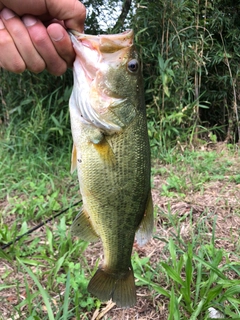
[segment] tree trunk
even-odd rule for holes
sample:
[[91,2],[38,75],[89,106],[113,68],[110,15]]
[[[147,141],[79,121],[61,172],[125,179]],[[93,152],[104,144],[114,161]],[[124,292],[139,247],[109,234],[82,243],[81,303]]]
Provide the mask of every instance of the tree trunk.
[[118,19],[113,28],[114,32],[115,33],[116,33],[120,32],[122,27],[123,27],[124,22],[131,7],[132,0],[124,0],[123,2],[121,14],[119,15]]

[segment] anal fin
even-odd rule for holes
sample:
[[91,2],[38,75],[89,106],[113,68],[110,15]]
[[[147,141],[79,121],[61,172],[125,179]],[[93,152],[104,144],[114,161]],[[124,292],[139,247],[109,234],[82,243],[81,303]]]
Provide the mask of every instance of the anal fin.
[[73,222],[73,223],[71,227],[71,234],[74,236],[76,236],[85,241],[94,242],[100,239],[99,238],[99,237],[94,229],[89,215],[84,211],[83,206],[80,211]]
[[150,239],[151,238],[154,225],[153,208],[153,204],[151,191],[150,191],[148,196],[148,200],[147,200],[145,212],[142,220],[138,229],[136,233],[136,237],[137,243],[141,246],[145,245]]

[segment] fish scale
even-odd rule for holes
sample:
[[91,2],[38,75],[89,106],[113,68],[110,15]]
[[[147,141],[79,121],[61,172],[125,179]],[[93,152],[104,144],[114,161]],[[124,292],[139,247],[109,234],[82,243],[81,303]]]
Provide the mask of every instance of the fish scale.
[[[72,234],[84,240],[95,241],[100,238],[103,246],[104,260],[90,281],[87,289],[102,301],[111,299],[121,307],[132,307],[136,302],[136,292],[131,261],[131,256],[135,235],[138,243],[142,246],[150,239],[153,227],[153,210],[150,185],[150,149],[147,131],[146,110],[144,100],[143,85],[138,55],[133,45],[133,30],[116,35],[90,36],[73,32],[71,37],[76,53],[76,60],[74,64],[74,84],[70,102],[71,125],[74,145],[72,159],[72,169],[77,168],[83,202],[83,206],[72,225]],[[99,54],[90,54],[88,50],[96,50]],[[97,61],[89,60],[89,57],[96,57]],[[106,47],[108,51],[106,56]]]

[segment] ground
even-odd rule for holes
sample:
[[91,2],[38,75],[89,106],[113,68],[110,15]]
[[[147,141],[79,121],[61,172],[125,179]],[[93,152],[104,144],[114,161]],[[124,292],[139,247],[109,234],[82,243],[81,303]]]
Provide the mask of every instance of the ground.
[[[159,160],[154,162],[152,187],[153,200],[155,208],[155,227],[152,239],[143,249],[134,244],[134,265],[137,270],[145,267],[137,264],[138,258],[149,257],[147,264],[151,270],[159,270],[159,263],[172,261],[167,248],[171,238],[178,248],[178,253],[187,244],[192,243],[196,256],[202,247],[213,243],[215,249],[223,249],[225,253],[219,266],[224,265],[226,262],[239,265],[240,249],[239,233],[240,227],[240,175],[240,165],[238,151],[230,151],[224,144],[219,144],[210,149],[206,148],[197,151],[197,157],[190,161],[186,161],[186,156],[182,159],[162,164]],[[130,309],[121,309],[110,302],[102,304],[100,308],[88,310],[78,319],[105,320],[110,319],[167,320],[169,313],[169,298],[157,292],[152,285],[137,286],[137,305]],[[26,290],[24,274],[19,272],[19,266],[15,261],[4,259],[4,253],[2,249],[0,268],[0,320],[20,319],[19,315],[14,315],[14,306],[20,306],[27,319],[36,319],[29,317],[30,312],[25,301],[28,296]],[[88,246],[84,253],[83,258],[88,265],[90,270],[94,269],[97,259],[102,257],[101,243],[95,243]],[[39,245],[46,242],[45,236],[46,229],[42,227],[24,241],[23,245],[28,246],[37,236],[40,240]],[[157,285],[168,290],[170,285],[163,273],[153,276],[153,281],[158,281]],[[228,270],[228,280],[240,279],[235,272]],[[1,204],[2,208],[8,206],[8,199],[4,198]],[[14,223],[14,215],[6,218],[8,224]],[[59,304],[59,295],[55,297],[51,296],[53,303]],[[33,279],[28,279],[28,284],[33,285],[27,289],[31,290],[35,285]],[[29,263],[33,272],[40,266]],[[141,277],[136,276],[136,283],[142,282]],[[25,257],[25,263],[29,262],[31,257]],[[51,224],[52,229],[56,228],[56,222]],[[87,279],[90,271],[85,271]],[[62,286],[62,294],[64,294],[64,286]],[[77,319],[74,315],[71,319]],[[147,275],[146,269],[143,274]]]

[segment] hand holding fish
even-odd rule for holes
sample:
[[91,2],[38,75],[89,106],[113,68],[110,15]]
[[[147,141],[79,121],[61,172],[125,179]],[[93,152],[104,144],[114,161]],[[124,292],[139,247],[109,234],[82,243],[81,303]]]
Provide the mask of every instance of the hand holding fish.
[[84,5],[77,0],[41,0],[35,1],[27,0],[23,1],[15,0],[0,0],[0,67],[16,73],[20,73],[27,69],[33,72],[38,73],[46,69],[51,73],[55,75],[61,75],[66,71],[67,67],[71,67],[75,57],[75,53],[72,47],[71,41],[67,33],[66,28],[74,29],[82,32],[86,13]]

